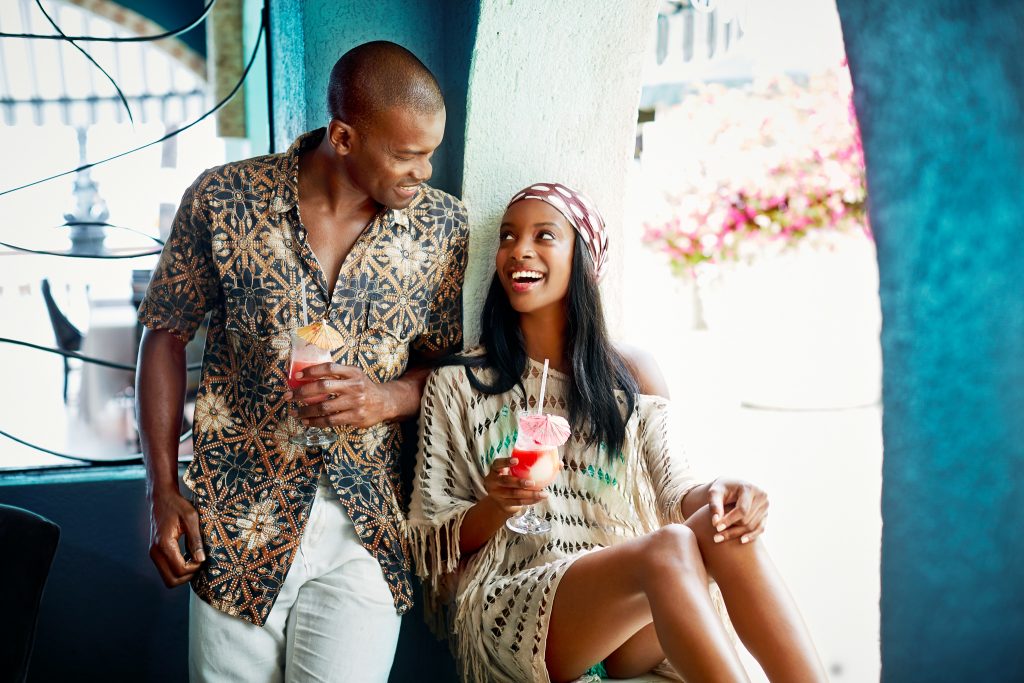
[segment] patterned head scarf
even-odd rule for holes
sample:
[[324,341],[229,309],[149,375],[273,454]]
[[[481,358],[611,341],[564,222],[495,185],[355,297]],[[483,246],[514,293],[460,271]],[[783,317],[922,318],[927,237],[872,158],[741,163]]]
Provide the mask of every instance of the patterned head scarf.
[[507,206],[526,199],[534,199],[544,201],[559,211],[577,232],[588,249],[593,261],[597,278],[599,281],[607,265],[608,255],[608,238],[604,221],[592,200],[584,194],[558,183],[538,183],[521,190],[510,200]]

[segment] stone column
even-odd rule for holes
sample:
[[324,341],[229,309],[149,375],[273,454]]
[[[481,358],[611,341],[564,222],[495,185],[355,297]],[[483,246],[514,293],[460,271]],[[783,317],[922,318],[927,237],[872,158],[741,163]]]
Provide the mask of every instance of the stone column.
[[476,42],[470,69],[466,127],[463,197],[469,207],[472,230],[471,256],[465,291],[466,340],[476,339],[483,300],[492,274],[498,222],[508,199],[521,187],[539,181],[559,181],[588,193],[600,208],[610,229],[612,260],[603,284],[606,305],[614,318],[618,307],[617,294],[622,276],[622,231],[627,165],[633,156],[643,57],[654,37],[657,0],[594,2],[590,0],[481,0]]

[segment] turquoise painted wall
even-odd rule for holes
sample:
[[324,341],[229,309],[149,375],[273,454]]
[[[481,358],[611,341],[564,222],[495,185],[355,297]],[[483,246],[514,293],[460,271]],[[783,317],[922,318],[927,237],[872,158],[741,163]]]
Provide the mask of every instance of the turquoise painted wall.
[[1024,222],[1020,206],[1024,191],[1024,3],[1008,1],[904,0],[839,0],[839,6],[865,144],[872,223],[877,235],[883,322],[884,386],[884,437],[881,632],[883,681],[1024,681],[1024,271]]
[[445,140],[435,155],[433,185],[460,195],[465,123],[465,106],[470,63],[479,8],[479,0],[425,0],[413,3],[396,0],[379,0],[374,2],[323,0],[272,0],[272,33],[274,60],[275,117],[278,149],[283,149],[302,131],[324,126],[327,122],[326,89],[331,68],[342,54],[356,45],[373,40],[389,40],[405,46],[418,56],[438,79],[446,98],[447,118]]
[[275,143],[273,151],[284,151],[299,134],[306,130],[306,104],[304,92],[305,71],[303,17],[303,0],[272,0],[270,7],[273,97],[274,105],[273,127],[275,134]]

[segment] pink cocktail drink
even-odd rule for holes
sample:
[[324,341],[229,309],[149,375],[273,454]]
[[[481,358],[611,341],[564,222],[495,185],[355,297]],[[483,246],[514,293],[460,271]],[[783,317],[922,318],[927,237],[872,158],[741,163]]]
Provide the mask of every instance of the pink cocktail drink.
[[[315,379],[310,377],[297,378],[296,374],[314,366],[333,361],[331,351],[319,347],[306,341],[293,332],[291,336],[291,355],[287,380],[287,384],[293,391],[305,384]],[[301,434],[294,434],[289,438],[290,442],[298,445],[315,446],[323,447],[337,440],[337,435],[331,432],[322,430],[317,427],[311,427]],[[304,399],[307,405],[322,402],[326,398],[324,394]]]
[[[554,482],[562,466],[558,449],[572,433],[568,423],[562,416],[523,412],[518,415],[518,433],[511,455],[517,462],[509,467],[510,474],[520,479],[530,481],[538,488],[548,487]],[[522,514],[506,520],[506,527],[513,532],[526,534],[541,534],[551,531],[551,522],[536,515],[531,506],[525,506]]]
[[293,390],[298,388],[312,380],[312,378],[305,377],[300,379],[296,378],[296,374],[308,368],[320,364],[315,362],[292,361],[289,370],[289,375],[287,379],[288,386]]
[[526,480],[533,480],[538,487],[546,487],[554,481],[560,469],[560,462],[557,447],[538,445],[521,445],[517,443],[513,450],[511,457],[519,461],[510,467],[510,472],[513,476]]

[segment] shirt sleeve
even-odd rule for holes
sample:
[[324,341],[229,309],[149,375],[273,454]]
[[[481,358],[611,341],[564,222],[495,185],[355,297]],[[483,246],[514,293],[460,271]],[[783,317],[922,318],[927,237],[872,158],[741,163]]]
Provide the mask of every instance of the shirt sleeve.
[[461,525],[467,511],[487,493],[474,456],[474,450],[465,420],[467,382],[462,368],[448,367],[435,372],[429,377],[424,391],[419,422],[419,445],[410,506],[409,519],[417,573],[436,591],[444,581],[444,577],[457,569],[461,560],[459,541]]
[[679,429],[670,402],[664,399],[654,399],[642,419],[639,431],[641,444],[641,450],[654,492],[656,510],[661,525],[685,521],[682,508],[682,502],[685,495],[701,483],[695,476],[682,446]]
[[183,342],[189,341],[216,300],[218,285],[212,254],[209,225],[198,189],[202,176],[186,190],[173,221],[170,236],[165,244],[138,313],[139,322],[150,329],[168,331]]
[[468,255],[468,230],[467,215],[464,205],[459,201],[446,196],[446,203],[451,202],[451,209],[445,209],[445,220],[449,221],[448,233],[442,247],[443,256],[440,264],[433,298],[429,303],[427,321],[424,331],[412,342],[411,347],[417,353],[436,356],[461,350],[463,342],[463,287]]

